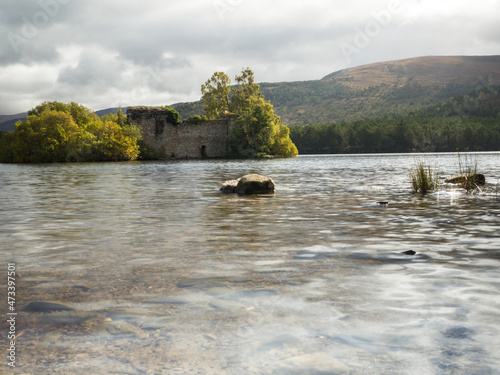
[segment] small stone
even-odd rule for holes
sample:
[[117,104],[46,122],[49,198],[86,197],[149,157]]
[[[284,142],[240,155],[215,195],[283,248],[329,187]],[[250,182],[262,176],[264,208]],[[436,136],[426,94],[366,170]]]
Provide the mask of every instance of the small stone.
[[414,250],[408,250],[403,252],[402,253],[402,254],[407,255],[413,256],[417,254]]

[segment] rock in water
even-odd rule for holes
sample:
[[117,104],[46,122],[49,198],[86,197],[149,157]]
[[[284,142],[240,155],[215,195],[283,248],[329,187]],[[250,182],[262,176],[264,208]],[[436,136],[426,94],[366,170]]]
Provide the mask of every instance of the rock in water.
[[401,253],[401,254],[413,256],[417,254],[414,250],[408,250]]
[[220,189],[221,192],[228,193],[234,193],[236,192],[236,188],[240,179],[236,179],[238,180],[230,180],[223,183],[221,188]]
[[[445,179],[445,183],[458,184],[462,184],[466,182],[467,178],[467,176],[463,175],[459,175],[455,176],[449,177]],[[474,182],[478,185],[485,185],[485,178],[484,174],[478,173],[475,176],[476,181]]]
[[250,174],[242,177],[236,180],[225,181],[220,189],[220,191],[228,193],[236,193],[245,195],[254,194],[264,194],[273,193],[275,190],[275,186],[274,182],[271,178],[256,174]]
[[260,194],[273,193],[275,190],[275,185],[272,179],[268,177],[263,176],[256,174],[250,174],[244,176],[240,178],[238,183],[236,187],[236,192],[239,194]]
[[55,303],[43,302],[30,302],[27,306],[22,309],[22,311],[29,312],[41,312],[46,313],[44,312],[63,311],[70,311],[74,310],[74,309],[64,305]]

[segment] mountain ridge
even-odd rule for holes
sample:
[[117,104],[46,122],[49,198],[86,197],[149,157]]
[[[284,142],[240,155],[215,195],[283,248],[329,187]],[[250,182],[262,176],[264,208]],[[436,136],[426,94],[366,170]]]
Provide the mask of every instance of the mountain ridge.
[[[467,94],[475,90],[500,83],[500,54],[486,56],[426,56],[374,63],[340,70],[327,75],[317,80],[272,83],[268,82],[259,83],[263,96],[273,104],[275,113],[279,115],[284,123],[289,126],[350,121],[382,117],[388,115],[399,115],[414,111],[423,106],[434,104],[453,97]],[[201,101],[179,104],[176,108],[183,118],[204,113]]]
[[[485,56],[425,56],[373,63],[336,71],[317,80],[286,82],[260,82],[261,91],[266,100],[270,100],[276,112],[285,124],[290,126],[348,121],[380,117],[389,114],[400,115],[456,96],[468,94],[478,88],[486,88],[500,83],[500,55],[489,55]],[[184,119],[204,112],[201,100],[196,102],[178,103],[174,105]],[[17,115],[0,116],[0,131],[13,130],[15,122],[26,118],[26,113]],[[96,113],[116,113],[117,108],[107,108]]]

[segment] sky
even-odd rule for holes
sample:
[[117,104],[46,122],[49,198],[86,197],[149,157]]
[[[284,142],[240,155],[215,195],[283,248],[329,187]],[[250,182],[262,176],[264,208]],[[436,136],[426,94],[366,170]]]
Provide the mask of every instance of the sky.
[[24,112],[46,101],[76,102],[95,110],[118,106],[141,105],[159,106],[200,99],[202,84],[216,71],[224,71],[232,79],[248,66],[254,71],[256,82],[273,82],[315,80],[342,69],[377,62],[432,55],[500,55],[500,0],[305,0],[121,0],[0,0],[0,115]]

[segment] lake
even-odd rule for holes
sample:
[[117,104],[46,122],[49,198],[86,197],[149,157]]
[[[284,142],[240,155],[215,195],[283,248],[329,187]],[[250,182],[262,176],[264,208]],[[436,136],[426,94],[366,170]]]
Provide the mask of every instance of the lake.
[[[7,262],[16,264],[16,336],[16,374],[465,374],[496,374],[500,365],[500,153],[465,154],[486,177],[486,183],[477,194],[467,194],[452,185],[424,197],[412,192],[407,172],[419,158],[428,162],[443,177],[458,174],[458,154],[439,154],[302,156],[296,159],[171,161],[157,162],[30,165],[0,165],[0,237],[4,293],[7,285]],[[274,179],[277,193],[257,196],[227,195],[218,191],[223,181],[258,172]],[[32,302],[53,302],[75,309],[68,311],[20,311]],[[2,323],[2,348],[7,348],[7,322]],[[9,369],[4,355],[2,369]],[[9,306],[4,296],[4,314]]]

